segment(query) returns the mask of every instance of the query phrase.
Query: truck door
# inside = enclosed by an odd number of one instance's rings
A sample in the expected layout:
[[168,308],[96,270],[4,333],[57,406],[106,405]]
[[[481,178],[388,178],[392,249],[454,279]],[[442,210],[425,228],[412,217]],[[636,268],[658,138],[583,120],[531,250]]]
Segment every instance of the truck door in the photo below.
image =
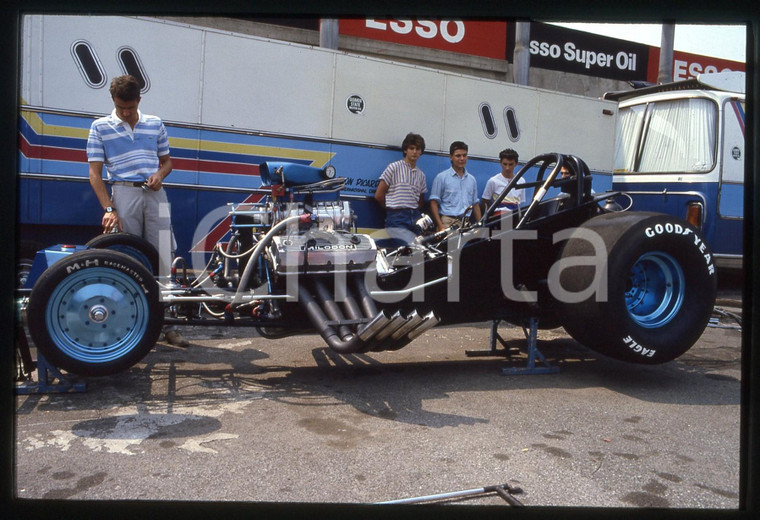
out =
[[745,127],[745,102],[735,99],[727,101],[724,105],[723,114],[724,136],[722,146],[722,164],[718,208],[718,217],[716,223],[716,241],[715,250],[729,254],[742,255],[742,230],[743,218]]

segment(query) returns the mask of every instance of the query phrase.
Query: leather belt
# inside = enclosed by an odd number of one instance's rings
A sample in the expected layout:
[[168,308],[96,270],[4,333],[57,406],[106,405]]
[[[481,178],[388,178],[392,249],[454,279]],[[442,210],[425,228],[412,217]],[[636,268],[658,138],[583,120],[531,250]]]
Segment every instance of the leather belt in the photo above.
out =
[[135,187],[145,187],[145,181],[110,181],[109,183],[113,185],[117,185]]

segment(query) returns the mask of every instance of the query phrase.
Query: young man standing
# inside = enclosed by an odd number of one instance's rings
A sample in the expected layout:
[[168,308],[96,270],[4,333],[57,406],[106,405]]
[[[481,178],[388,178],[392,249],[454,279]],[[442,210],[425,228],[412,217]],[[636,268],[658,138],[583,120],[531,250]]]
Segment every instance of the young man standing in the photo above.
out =
[[[496,174],[487,181],[482,197],[482,203],[486,209],[498,198],[504,189],[514,177],[514,169],[518,162],[518,153],[512,149],[505,149],[499,153],[501,172]],[[525,189],[512,189],[505,197],[497,209],[495,214],[502,211],[514,211],[522,204],[526,202]],[[524,183],[524,179],[520,178],[517,184]]]
[[430,199],[431,215],[438,231],[444,230],[462,219],[468,208],[472,207],[473,215],[476,221],[481,218],[476,179],[465,168],[468,156],[468,145],[461,141],[455,141],[450,146],[450,154],[451,168],[440,172],[436,177],[432,185]]
[[[167,132],[160,118],[142,113],[138,109],[141,98],[140,85],[132,75],[115,77],[110,84],[110,93],[115,107],[110,115],[95,120],[91,125],[87,145],[87,153],[89,165],[89,181],[104,211],[102,222],[104,232],[121,231],[137,235],[147,240],[161,253],[163,249],[173,249],[173,244],[165,248],[160,247],[159,236],[172,237],[169,219],[160,215],[160,209],[168,207],[168,200],[161,183],[172,170]],[[165,339],[170,343],[185,347],[188,343],[175,329],[165,329]],[[102,176],[104,164],[111,189],[110,197]],[[169,262],[160,256],[160,261]]]
[[389,164],[380,176],[380,180],[374,196],[377,201],[386,211],[386,228],[389,234],[396,243],[411,243],[417,235],[421,234],[421,230],[416,223],[421,217],[420,209],[424,203],[424,195],[427,191],[425,173],[415,165],[425,149],[425,140],[418,134],[408,133],[402,143],[403,159]]

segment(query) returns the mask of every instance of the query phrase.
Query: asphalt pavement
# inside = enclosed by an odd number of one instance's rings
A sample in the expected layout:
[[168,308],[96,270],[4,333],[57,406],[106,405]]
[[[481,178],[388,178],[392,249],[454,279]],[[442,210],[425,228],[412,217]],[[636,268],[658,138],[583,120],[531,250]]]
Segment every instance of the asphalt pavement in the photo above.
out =
[[[655,366],[632,365],[605,358],[573,341],[560,329],[539,331],[538,347],[558,373],[503,375],[502,368],[527,366],[524,352],[512,357],[467,357],[466,349],[489,349],[490,324],[434,328],[400,351],[341,356],[331,351],[314,334],[266,341],[249,328],[187,327],[181,331],[192,343],[186,350],[161,343],[139,364],[118,376],[85,380],[85,393],[17,395],[16,494],[21,499],[87,500],[192,501],[368,504],[506,484],[523,491],[513,495],[525,506],[698,508],[726,510],[739,507],[741,337],[739,300],[724,292],[719,311],[697,344],[677,361]],[[496,493],[439,502],[448,506],[473,505],[513,508]],[[525,347],[523,328],[501,324],[499,332],[510,349]]]

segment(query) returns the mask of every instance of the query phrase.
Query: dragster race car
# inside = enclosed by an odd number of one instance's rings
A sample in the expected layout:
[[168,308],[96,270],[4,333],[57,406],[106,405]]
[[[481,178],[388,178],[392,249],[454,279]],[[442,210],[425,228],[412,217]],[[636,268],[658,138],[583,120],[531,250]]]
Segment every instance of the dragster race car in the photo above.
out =
[[[382,248],[372,235],[358,233],[350,202],[339,197],[345,182],[334,170],[287,163],[263,163],[260,168],[263,197],[260,202],[228,205],[229,236],[191,270],[179,256],[163,274],[156,249],[138,237],[121,233],[101,235],[85,246],[56,246],[38,253],[30,272],[23,306],[30,336],[39,351],[54,366],[82,376],[103,376],[124,371],[140,361],[156,344],[164,322],[255,327],[264,339],[316,332],[332,350],[342,354],[401,349],[433,326],[500,320],[523,326],[532,319],[543,329],[562,327],[578,342],[602,354],[632,363],[653,364],[671,361],[686,352],[702,335],[714,307],[717,276],[710,251],[695,227],[671,215],[628,211],[613,200],[625,195],[615,192],[593,193],[588,165],[576,156],[551,153],[534,157],[520,170],[477,222],[465,221],[441,232],[429,232],[400,247]],[[531,200],[515,211],[499,211],[502,200],[511,189],[535,189]],[[536,171],[536,181],[517,183],[527,171]],[[563,164],[572,172],[566,179],[558,175]]]

